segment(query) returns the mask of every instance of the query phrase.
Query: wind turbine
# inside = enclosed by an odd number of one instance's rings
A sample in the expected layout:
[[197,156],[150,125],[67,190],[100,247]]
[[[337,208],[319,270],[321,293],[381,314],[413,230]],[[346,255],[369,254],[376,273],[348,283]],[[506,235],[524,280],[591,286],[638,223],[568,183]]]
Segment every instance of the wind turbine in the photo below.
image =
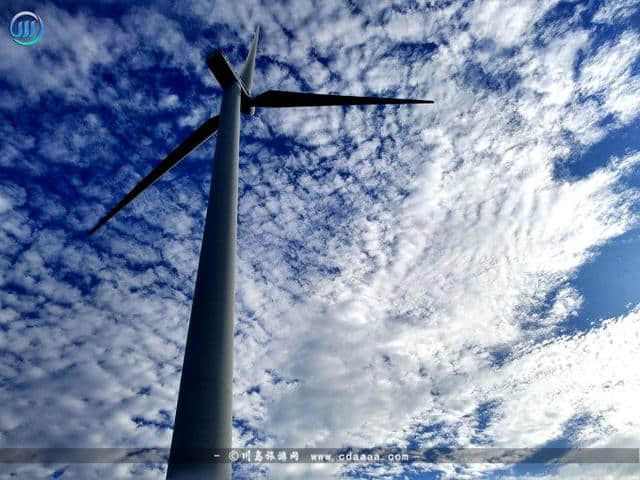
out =
[[257,27],[242,72],[238,76],[222,52],[218,50],[207,58],[207,65],[223,89],[220,114],[210,118],[203,123],[145,177],[87,233],[93,234],[120,210],[214,133],[218,132],[209,197],[186,344],[167,474],[167,479],[229,479],[231,471],[230,462],[204,461],[213,451],[231,448],[232,428],[232,359],[233,347],[238,178],[240,114],[253,115],[256,107],[265,108],[395,104],[431,104],[432,100],[347,96],[270,90],[252,97],[251,92],[260,27]]

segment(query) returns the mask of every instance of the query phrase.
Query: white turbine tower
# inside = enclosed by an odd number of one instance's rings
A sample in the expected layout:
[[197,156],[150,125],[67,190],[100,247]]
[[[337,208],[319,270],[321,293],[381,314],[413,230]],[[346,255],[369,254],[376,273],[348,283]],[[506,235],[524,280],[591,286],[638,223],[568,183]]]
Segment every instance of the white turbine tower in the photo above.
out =
[[207,64],[223,89],[220,114],[209,119],[200,126],[143,179],[89,231],[90,236],[151,184],[217,131],[217,137],[209,199],[185,351],[167,475],[167,479],[230,479],[231,467],[229,461],[213,461],[212,453],[219,449],[231,449],[232,427],[232,380],[237,212],[240,114],[253,115],[256,107],[309,107],[343,105],[398,104],[430,104],[430,100],[345,96],[270,90],[252,97],[251,92],[259,32],[257,28],[244,66],[240,75],[236,74],[220,49],[207,58]]

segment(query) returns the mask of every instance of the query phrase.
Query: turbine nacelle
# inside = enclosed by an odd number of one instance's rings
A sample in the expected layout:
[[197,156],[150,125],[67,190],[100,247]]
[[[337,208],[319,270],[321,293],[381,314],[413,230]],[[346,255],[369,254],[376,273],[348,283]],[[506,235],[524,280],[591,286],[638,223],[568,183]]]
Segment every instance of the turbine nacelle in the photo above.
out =
[[219,49],[208,57],[206,61],[207,65],[223,89],[235,83],[240,87],[241,93],[241,112],[248,115],[253,115],[256,109],[251,104],[251,97],[242,79],[235,72],[226,57],[220,49]]
[[255,31],[253,40],[251,45],[241,73],[237,75],[233,68],[221,49],[217,50],[207,58],[206,62],[209,68],[223,89],[235,82],[240,88],[241,92],[241,113],[252,116],[255,112],[255,108],[251,102],[251,93],[259,35],[259,24]]

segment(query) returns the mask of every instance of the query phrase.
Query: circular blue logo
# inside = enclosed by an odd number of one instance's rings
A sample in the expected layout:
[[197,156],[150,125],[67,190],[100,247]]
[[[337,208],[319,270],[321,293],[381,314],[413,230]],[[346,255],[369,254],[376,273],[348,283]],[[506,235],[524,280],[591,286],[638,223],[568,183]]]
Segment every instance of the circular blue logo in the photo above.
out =
[[27,11],[21,11],[13,17],[9,25],[9,32],[13,41],[19,45],[28,46],[36,44],[41,38],[43,31],[43,23],[41,18],[33,12]]

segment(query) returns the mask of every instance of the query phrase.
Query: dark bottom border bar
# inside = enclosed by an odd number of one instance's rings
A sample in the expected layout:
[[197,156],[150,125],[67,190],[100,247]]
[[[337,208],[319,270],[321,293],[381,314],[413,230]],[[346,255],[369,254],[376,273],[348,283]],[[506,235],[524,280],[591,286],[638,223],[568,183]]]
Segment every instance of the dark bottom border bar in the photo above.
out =
[[[413,450],[388,448],[238,448],[234,449],[186,449],[175,453],[175,460],[180,463],[334,463],[374,463],[378,464],[393,463],[427,463],[434,464],[441,463],[460,464],[483,463],[518,464],[525,463],[542,464],[597,463],[640,464],[640,450],[636,448],[485,448],[438,448]],[[38,463],[43,464],[64,463],[167,463],[170,449],[158,448],[0,448],[0,463]]]

